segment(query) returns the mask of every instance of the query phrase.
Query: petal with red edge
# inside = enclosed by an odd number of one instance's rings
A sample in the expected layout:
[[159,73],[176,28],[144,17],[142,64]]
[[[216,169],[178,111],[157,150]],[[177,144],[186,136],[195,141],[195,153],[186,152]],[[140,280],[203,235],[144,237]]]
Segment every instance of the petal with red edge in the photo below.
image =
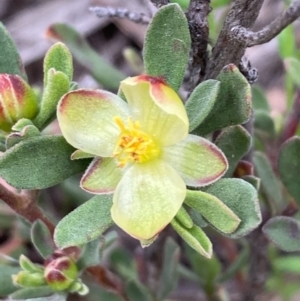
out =
[[70,92],[63,96],[58,105],[57,116],[62,133],[68,142],[73,146],[85,152],[99,156],[107,157],[112,155],[120,131],[113,119],[116,115],[122,119],[127,120],[129,115],[129,106],[121,99],[112,93],[100,90],[89,90],[83,89]]
[[113,205],[111,211],[112,217],[115,223],[127,233],[136,238],[143,241],[151,239],[161,231],[174,218],[181,206],[186,196],[186,187],[183,181],[172,167],[161,160],[156,160],[141,164],[134,164],[126,171],[122,179],[119,183],[113,197]]
[[172,166],[180,175],[188,186],[200,187],[203,186],[208,185],[216,181],[224,175],[228,167],[227,159],[221,150],[214,144],[204,138],[193,135],[188,135],[186,139],[174,145],[163,148],[163,154],[162,158]]
[[139,120],[144,131],[151,135],[163,145],[171,145],[185,138],[188,133],[189,124],[187,115],[183,104],[177,93],[168,86],[162,79],[149,76],[144,75],[135,77],[128,78],[121,82],[121,86],[120,87],[126,98],[130,107],[134,120]]
[[91,193],[96,194],[105,194],[112,193],[115,189],[120,181],[124,171],[116,166],[118,164],[114,158],[102,158],[96,157],[92,162],[86,171],[81,180],[80,184],[83,189]]

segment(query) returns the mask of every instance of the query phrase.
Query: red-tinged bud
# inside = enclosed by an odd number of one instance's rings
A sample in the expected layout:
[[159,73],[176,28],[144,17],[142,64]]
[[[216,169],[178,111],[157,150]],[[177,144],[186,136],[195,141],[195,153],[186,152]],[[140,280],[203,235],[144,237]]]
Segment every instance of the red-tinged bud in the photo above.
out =
[[62,291],[68,289],[74,282],[77,278],[78,274],[78,269],[74,261],[70,258],[66,256],[59,256],[59,257],[55,258],[46,261],[46,265],[44,273],[44,276],[48,285],[54,290],[58,291]]
[[12,126],[19,120],[23,118],[31,119],[34,118],[38,111],[38,105],[37,98],[35,94],[31,88],[22,78],[17,75],[4,74],[0,74],[0,129],[6,131],[10,131]]

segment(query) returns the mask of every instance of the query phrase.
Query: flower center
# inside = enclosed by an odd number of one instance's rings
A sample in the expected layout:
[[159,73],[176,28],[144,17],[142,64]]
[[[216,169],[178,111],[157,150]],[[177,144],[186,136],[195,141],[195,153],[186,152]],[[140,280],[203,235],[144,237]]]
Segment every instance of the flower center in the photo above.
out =
[[119,162],[119,167],[124,167],[128,163],[141,163],[149,161],[157,157],[160,153],[160,149],[151,136],[140,130],[140,124],[138,120],[134,122],[129,118],[127,127],[120,118],[117,116],[113,118],[120,130],[120,134],[115,147],[113,155]]

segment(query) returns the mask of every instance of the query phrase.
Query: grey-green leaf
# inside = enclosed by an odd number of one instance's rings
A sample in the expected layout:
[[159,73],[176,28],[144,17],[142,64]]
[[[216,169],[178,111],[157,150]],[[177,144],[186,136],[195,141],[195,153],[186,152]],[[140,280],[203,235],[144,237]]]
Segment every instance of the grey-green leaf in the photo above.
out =
[[229,167],[224,177],[231,177],[233,173],[236,168],[238,163],[243,157],[248,152],[252,142],[251,136],[242,126],[236,125],[238,126],[232,126],[225,129],[222,132],[216,139],[215,144],[222,150],[226,157],[229,163]]
[[66,24],[60,23],[55,23],[49,27],[47,33],[47,37],[56,39],[61,41],[65,43],[68,47],[72,53],[74,57],[83,67],[88,69],[94,78],[104,87],[108,89],[117,90],[119,86],[121,80],[123,80],[126,76],[115,68],[102,57],[94,50],[91,47],[85,39],[72,27]]
[[102,248],[104,247],[104,243],[105,243],[104,237],[101,237],[89,242],[84,246],[83,251],[79,259],[76,264],[79,270],[81,270],[90,266],[94,266],[100,263],[100,262],[102,255]]
[[169,85],[176,91],[179,89],[183,80],[189,57],[190,46],[191,42],[189,29],[187,20],[184,13],[178,4],[169,4],[159,9],[153,18],[148,28],[146,35],[144,47],[144,61],[146,74],[164,78]]
[[220,82],[216,80],[208,80],[201,83],[195,88],[187,101],[185,105],[187,113],[189,120],[189,132],[191,132],[201,124],[209,114],[213,107],[217,98],[220,87]]
[[18,288],[13,284],[12,279],[12,275],[16,274],[20,271],[20,267],[15,266],[11,266],[3,264],[0,264],[0,297],[5,297],[10,294],[16,291]]
[[254,112],[255,114],[257,110],[258,111],[270,112],[270,107],[267,99],[265,95],[263,90],[258,86],[256,85],[254,85],[250,88],[252,88],[252,104]]
[[228,207],[239,217],[241,221],[236,231],[230,234],[223,234],[226,236],[233,238],[239,238],[248,234],[257,227],[261,222],[261,213],[256,189],[250,184],[240,179],[233,178],[231,179],[221,179],[215,183],[203,189],[206,192],[213,195],[219,199]]
[[110,209],[112,205],[112,195],[98,195],[83,204],[70,213],[59,222],[55,230],[54,237],[57,246],[62,249],[68,247],[82,245],[87,243],[99,237],[113,223],[111,218]]
[[198,135],[202,136],[217,130],[233,125],[242,124],[249,120],[251,113],[251,88],[248,82],[235,65],[231,64],[223,68],[223,69],[217,78],[221,83],[217,99],[213,108],[205,120],[193,131]]
[[48,228],[45,224],[45,223],[40,220],[36,220],[32,226],[31,231],[31,238],[32,242],[36,249],[43,258],[47,258],[48,257],[53,253],[55,249],[55,245],[51,236],[51,234]]
[[22,301],[32,298],[38,298],[48,296],[54,293],[52,289],[48,286],[39,286],[41,287],[24,288],[20,289],[9,296],[13,300],[24,300]]
[[276,246],[282,250],[287,252],[291,252],[300,251],[300,223],[294,219],[290,217],[280,216],[272,218],[263,226],[263,231],[267,238],[273,242]]
[[91,160],[79,160],[71,161],[69,156],[74,152],[74,148],[69,145],[62,136],[39,136],[30,138],[17,144],[11,148],[0,157],[0,176],[15,188],[22,189],[43,189],[58,184],[69,177],[85,170]]
[[169,294],[177,285],[178,279],[178,264],[180,252],[180,248],[172,238],[168,237],[166,241],[164,246],[163,261],[163,265],[161,273],[159,280],[159,284],[156,296],[156,300],[164,300]]
[[[275,209],[279,212],[286,206],[281,190],[280,184],[272,168],[271,164],[269,160],[265,154],[257,151],[253,156],[253,161],[255,169],[256,174],[261,180],[261,188],[272,203]],[[291,160],[291,158],[288,159]]]
[[13,40],[11,38],[8,32],[2,23],[0,21],[0,50],[1,48],[0,55],[0,73],[4,73],[17,75],[21,76],[24,80],[28,80],[19,54],[15,44]]
[[139,301],[143,300],[144,301],[150,301],[154,299],[152,298],[149,290],[141,283],[139,281],[135,279],[131,279],[126,283],[125,290],[127,296],[130,301]]
[[258,111],[255,113],[254,120],[254,125],[255,133],[257,137],[263,140],[273,138],[275,135],[275,124],[272,118],[268,112],[264,111]]
[[189,206],[197,211],[211,224],[220,231],[228,234],[234,232],[240,224],[240,220],[238,216],[220,200],[216,197],[212,195],[202,191],[195,191],[187,190],[187,194],[185,199],[185,203]]
[[300,137],[293,137],[284,143],[281,147],[278,160],[278,165],[279,173],[283,183],[288,191],[298,204],[300,204],[300,188],[299,181],[300,159]]

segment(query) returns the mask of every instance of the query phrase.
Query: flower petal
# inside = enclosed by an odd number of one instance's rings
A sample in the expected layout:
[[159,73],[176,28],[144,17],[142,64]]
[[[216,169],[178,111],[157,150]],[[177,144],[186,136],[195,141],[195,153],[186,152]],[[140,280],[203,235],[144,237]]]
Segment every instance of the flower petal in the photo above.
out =
[[174,217],[180,208],[186,196],[186,187],[183,181],[172,167],[161,160],[156,160],[145,163],[132,165],[125,173],[122,179],[118,185],[114,194],[113,201],[113,205],[111,210],[112,218],[116,224],[129,234],[134,237],[140,240],[147,240],[152,238],[160,232]]
[[123,169],[117,167],[117,161],[113,158],[102,158],[96,157],[91,163],[82,178],[80,184],[83,189],[91,193],[96,194],[105,194],[112,193],[116,188],[124,172]]
[[91,90],[83,89],[70,92],[63,96],[58,105],[57,115],[60,127],[63,134],[67,141],[73,146],[85,152],[99,156],[107,157],[112,155],[119,132],[119,129],[113,120],[113,117],[118,116],[122,119],[127,120],[129,113],[129,106],[121,99],[112,93],[100,90]]
[[227,159],[220,149],[212,143],[204,138],[193,135],[188,135],[187,138],[175,145],[166,147],[163,150],[163,159],[171,165],[180,175],[188,186],[201,187],[213,183],[224,175],[228,167]]
[[144,75],[140,76],[129,78],[121,82],[121,86],[120,87],[125,95],[133,115],[134,120],[139,120],[144,131],[151,135],[163,145],[171,145],[185,138],[188,133],[189,121],[184,106],[181,100],[174,90],[171,89],[163,80],[159,78]]

